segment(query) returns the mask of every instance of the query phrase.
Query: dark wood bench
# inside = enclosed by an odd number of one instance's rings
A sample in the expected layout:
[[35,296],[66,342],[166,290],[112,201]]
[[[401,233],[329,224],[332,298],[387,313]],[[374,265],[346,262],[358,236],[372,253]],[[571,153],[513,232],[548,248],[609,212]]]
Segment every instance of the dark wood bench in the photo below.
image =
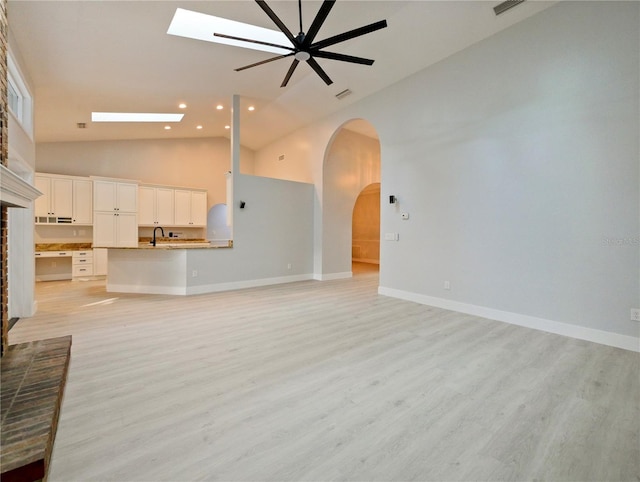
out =
[[21,481],[46,480],[51,453],[55,437],[62,398],[66,381],[71,349],[71,335],[9,346],[0,362],[1,380],[0,409],[1,415],[1,431],[0,466],[2,482]]

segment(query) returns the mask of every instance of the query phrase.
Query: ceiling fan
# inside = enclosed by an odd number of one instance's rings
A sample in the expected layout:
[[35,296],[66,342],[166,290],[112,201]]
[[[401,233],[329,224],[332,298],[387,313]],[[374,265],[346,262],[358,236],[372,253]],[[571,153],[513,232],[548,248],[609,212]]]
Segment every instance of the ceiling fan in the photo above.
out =
[[285,87],[301,61],[305,61],[323,80],[328,85],[334,83],[314,58],[321,58],[366,65],[372,65],[375,60],[322,50],[332,45],[364,35],[386,27],[388,22],[383,20],[330,37],[326,39],[314,42],[316,36],[334,5],[336,0],[324,0],[307,33],[303,32],[302,19],[302,9],[301,0],[298,0],[299,20],[299,33],[295,37],[264,0],[255,0],[256,2],[292,44],[290,47],[273,43],[239,37],[218,32],[214,32],[214,36],[243,42],[248,42],[288,50],[289,53],[280,55],[236,69],[234,71],[241,71],[287,57],[293,56],[293,61],[280,87]]

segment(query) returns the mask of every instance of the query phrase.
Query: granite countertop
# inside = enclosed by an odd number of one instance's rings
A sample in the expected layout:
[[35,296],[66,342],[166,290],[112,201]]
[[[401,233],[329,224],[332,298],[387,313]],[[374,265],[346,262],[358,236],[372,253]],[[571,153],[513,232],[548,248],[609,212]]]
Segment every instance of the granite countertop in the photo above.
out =
[[[213,244],[204,239],[161,238],[156,240],[156,245],[155,247],[150,244],[151,238],[140,237],[138,246],[117,248],[118,249],[208,249],[229,248],[233,246],[233,242],[229,241],[227,245]],[[80,251],[92,249],[92,243],[43,243],[35,245],[35,252],[73,251]]]
[[35,245],[35,252],[62,251],[79,251],[88,250],[92,249],[92,243],[88,243],[43,243]]
[[[191,243],[207,243],[208,240],[201,238],[189,239],[173,237],[156,237],[156,244],[167,243],[184,243],[182,244]],[[150,243],[153,238],[151,237],[146,237],[140,236],[138,240],[140,244],[146,243]]]
[[148,241],[141,241],[145,238],[142,238],[137,247],[123,248],[124,249],[174,249],[215,249],[232,247],[232,242],[230,241],[227,245],[212,244],[208,241],[203,239],[191,239],[187,240],[183,239],[167,238],[156,240],[156,246],[154,246]]

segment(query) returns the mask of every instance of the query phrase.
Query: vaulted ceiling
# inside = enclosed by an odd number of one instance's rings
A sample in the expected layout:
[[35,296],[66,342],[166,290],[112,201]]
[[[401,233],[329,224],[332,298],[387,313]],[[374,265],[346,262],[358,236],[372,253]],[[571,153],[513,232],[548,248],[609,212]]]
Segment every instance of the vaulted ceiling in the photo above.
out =
[[[500,16],[495,16],[493,8],[499,1],[430,1],[338,0],[318,35],[318,40],[383,19],[388,20],[388,28],[342,43],[331,49],[346,54],[376,59],[372,67],[321,59],[317,60],[334,81],[329,87],[306,65],[299,65],[287,87],[281,89],[280,84],[290,64],[289,60],[280,60],[240,72],[233,69],[274,56],[265,52],[172,36],[166,33],[177,7],[273,29],[277,28],[255,2],[246,0],[212,1],[35,1],[9,0],[10,45],[24,67],[35,98],[36,142],[125,139],[228,136],[230,98],[235,93],[242,97],[242,144],[253,149],[259,149],[280,137],[380,90],[556,3],[530,0]],[[166,131],[163,124],[100,124],[91,122],[91,111],[154,112],[181,112],[177,105],[183,101],[187,105],[183,121]],[[289,1],[267,1],[271,8],[295,34],[298,29],[298,3]],[[302,1],[304,28],[308,28],[320,6],[321,1]],[[353,94],[339,101],[334,95],[348,88]],[[77,129],[77,123],[87,123],[87,129]],[[250,105],[256,106],[254,112],[245,110]]]

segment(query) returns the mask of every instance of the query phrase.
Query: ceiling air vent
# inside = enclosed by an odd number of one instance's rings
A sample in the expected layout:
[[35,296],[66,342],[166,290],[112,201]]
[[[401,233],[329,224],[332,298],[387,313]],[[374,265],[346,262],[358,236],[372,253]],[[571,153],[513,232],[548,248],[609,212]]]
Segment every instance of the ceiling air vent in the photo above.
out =
[[494,11],[496,15],[496,16],[500,15],[510,9],[524,2],[526,0],[508,0],[506,1],[501,3],[494,7]]
[[339,100],[341,100],[346,97],[352,94],[352,91],[349,89],[345,89],[334,96]]

